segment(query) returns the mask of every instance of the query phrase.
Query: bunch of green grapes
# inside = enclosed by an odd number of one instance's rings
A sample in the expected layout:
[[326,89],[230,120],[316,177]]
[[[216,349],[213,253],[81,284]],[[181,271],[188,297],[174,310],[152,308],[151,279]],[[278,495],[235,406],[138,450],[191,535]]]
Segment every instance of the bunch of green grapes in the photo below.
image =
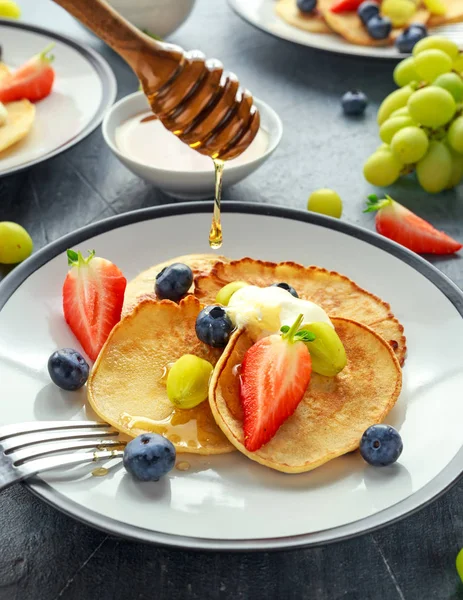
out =
[[377,186],[390,186],[402,175],[415,171],[420,185],[428,192],[435,193],[455,187],[463,178],[463,56],[454,42],[437,36],[431,36],[418,41],[413,50],[413,55],[400,62],[394,70],[394,80],[400,87],[384,99],[378,111],[379,134],[383,143],[367,160],[364,166],[364,175],[368,182]]

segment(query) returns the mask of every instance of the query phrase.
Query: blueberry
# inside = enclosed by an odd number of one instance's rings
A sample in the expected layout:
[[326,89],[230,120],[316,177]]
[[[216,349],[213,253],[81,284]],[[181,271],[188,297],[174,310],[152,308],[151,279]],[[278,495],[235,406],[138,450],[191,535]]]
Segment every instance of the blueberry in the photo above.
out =
[[341,102],[344,114],[351,116],[363,114],[365,110],[368,103],[368,99],[366,95],[362,92],[357,90],[346,92],[343,96]]
[[140,435],[128,443],[124,451],[123,460],[123,464],[127,471],[140,481],[157,481],[174,467],[176,458],[176,451],[174,446],[169,440],[158,434],[149,434],[145,433]]
[[82,387],[87,381],[89,373],[89,365],[80,353],[70,347],[55,351],[49,358],[48,363],[48,368],[49,374],[53,382],[59,387],[68,391],[74,391]]
[[293,296],[296,298],[299,298],[298,294],[294,288],[288,284],[283,282],[279,283],[272,284],[271,288],[272,287],[278,287],[288,292]]
[[174,301],[179,301],[182,297],[186,295],[193,282],[193,273],[190,267],[182,263],[175,263],[166,267],[159,272],[156,277],[155,292],[159,299],[168,299]]
[[407,28],[397,37],[396,42],[396,46],[400,53],[411,53],[416,43],[422,39],[427,36],[427,31],[425,27],[420,24],[412,24]]
[[403,449],[403,445],[401,437],[397,430],[388,425],[380,424],[369,427],[364,433],[360,442],[360,452],[365,461],[374,466],[387,466],[395,463],[401,454]]
[[392,21],[387,17],[379,15],[370,19],[367,24],[367,30],[370,36],[371,37],[376,40],[382,40],[388,38],[391,32],[392,28]]
[[297,0],[297,6],[300,11],[306,13],[311,13],[315,9],[317,4],[317,0]]
[[234,328],[233,324],[223,307],[215,305],[211,305],[204,308],[199,314],[197,318],[195,327],[197,336],[201,341],[215,348],[221,348],[225,347]]
[[357,13],[363,24],[366,26],[369,20],[374,16],[379,16],[379,7],[378,3],[371,0],[367,0],[361,4],[358,9]]

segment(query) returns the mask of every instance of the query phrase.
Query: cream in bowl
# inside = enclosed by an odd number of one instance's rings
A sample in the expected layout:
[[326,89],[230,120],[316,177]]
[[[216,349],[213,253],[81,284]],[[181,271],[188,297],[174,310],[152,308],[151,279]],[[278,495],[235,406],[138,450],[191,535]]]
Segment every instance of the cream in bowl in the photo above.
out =
[[[105,140],[113,152],[131,171],[152,183],[174,197],[187,199],[212,197],[214,192],[214,168],[212,160],[187,146],[166,129],[150,112],[146,98],[142,92],[138,92],[123,99],[113,106],[103,122],[103,133]],[[245,152],[231,161],[227,161],[224,172],[224,186],[232,185],[240,181],[257,169],[275,150],[281,138],[282,132],[282,124],[277,114],[263,102],[255,100],[261,116],[261,127],[252,143]]]

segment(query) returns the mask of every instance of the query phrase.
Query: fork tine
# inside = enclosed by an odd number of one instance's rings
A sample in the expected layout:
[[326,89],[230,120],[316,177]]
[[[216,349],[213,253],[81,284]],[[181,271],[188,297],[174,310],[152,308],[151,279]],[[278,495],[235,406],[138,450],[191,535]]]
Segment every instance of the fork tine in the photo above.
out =
[[35,422],[7,425],[0,427],[0,441],[5,438],[30,432],[48,431],[62,429],[80,429],[97,428],[101,427],[110,429],[111,425],[102,422],[90,421],[41,421],[39,422]]
[[13,462],[13,466],[21,466],[28,461],[38,459],[44,456],[59,453],[64,453],[81,449],[94,448],[98,455],[100,450],[104,450],[108,448],[119,448],[126,443],[116,440],[91,440],[89,441],[77,440],[58,444],[53,443],[30,447],[12,453],[8,456]]
[[33,432],[14,435],[8,438],[4,438],[0,443],[0,449],[2,448],[7,455],[14,450],[36,444],[40,444],[52,441],[57,441],[69,439],[82,439],[95,438],[116,437],[120,434],[118,431],[102,427],[100,428],[93,428],[88,431],[80,430],[53,430],[42,432]]
[[114,450],[101,450],[96,453],[92,451],[79,453],[55,455],[30,461],[17,469],[17,473],[15,477],[15,481],[19,481],[43,471],[45,471],[63,466],[70,466],[86,462],[97,462],[102,459],[118,457],[123,457],[123,450],[112,449]]

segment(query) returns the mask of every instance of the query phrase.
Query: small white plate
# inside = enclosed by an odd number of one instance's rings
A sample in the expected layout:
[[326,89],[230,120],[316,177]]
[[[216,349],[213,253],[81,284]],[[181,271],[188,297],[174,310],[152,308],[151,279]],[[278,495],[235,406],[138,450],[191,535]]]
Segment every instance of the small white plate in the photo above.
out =
[[[290,25],[277,16],[274,10],[275,0],[228,0],[230,5],[238,15],[256,27],[276,37],[302,45],[335,53],[389,59],[399,59],[408,55],[399,53],[395,47],[368,47],[352,44],[346,41],[342,37],[335,34],[317,34],[304,31]],[[433,34],[439,34],[453,40],[463,49],[463,23],[459,23],[440,27],[429,30]]]
[[[116,143],[116,131],[118,127],[129,119],[150,110],[149,104],[144,93],[139,91],[122,98],[107,113],[104,119],[102,127],[103,136],[109,148],[120,161],[135,174],[151,183],[173,197],[183,199],[201,199],[213,197],[215,185],[214,168],[211,159],[209,170],[171,170],[164,168],[156,167],[137,161],[121,152]],[[228,162],[224,170],[223,181],[224,187],[233,185],[241,181],[255,171],[268,159],[278,146],[283,133],[283,126],[281,120],[275,111],[266,103],[254,97],[254,102],[260,113],[261,127],[268,135],[268,146],[264,153],[257,157],[242,164],[236,164],[232,161]]]
[[90,48],[60,34],[33,26],[0,19],[0,38],[3,51],[2,61],[13,69],[17,68],[34,55],[42,51],[51,43],[55,43],[52,53],[55,57],[53,64],[56,74],[52,93],[46,98],[36,104],[36,119],[32,130],[26,138],[0,154],[0,176],[9,174],[31,166],[62,152],[82,140],[100,124],[107,109],[115,100],[117,89],[116,81],[112,70],[104,59]]
[[[307,474],[290,475],[272,471],[237,453],[208,457],[182,455],[191,465],[189,472],[174,470],[157,484],[137,483],[119,467],[103,478],[91,477],[91,464],[66,472],[50,472],[28,484],[34,492],[64,512],[106,531],[140,540],[190,548],[244,550],[298,547],[343,539],[389,523],[421,507],[447,489],[461,474],[463,463],[461,424],[463,420],[463,318],[463,293],[427,261],[380,236],[338,220],[279,207],[224,202],[224,254],[233,257],[251,256],[274,261],[291,260],[339,271],[387,301],[405,329],[409,351],[404,370],[403,392],[387,421],[399,429],[405,446],[399,464],[378,470],[365,464],[357,452],[337,459]],[[10,274],[0,286],[0,423],[94,417],[84,406],[85,393],[62,392],[51,383],[47,371],[48,356],[58,347],[80,347],[62,319],[61,290],[67,267],[66,248],[92,249],[115,262],[130,279],[148,266],[174,256],[209,251],[207,243],[212,203],[199,202],[172,205],[123,214],[79,230],[44,248]]]

